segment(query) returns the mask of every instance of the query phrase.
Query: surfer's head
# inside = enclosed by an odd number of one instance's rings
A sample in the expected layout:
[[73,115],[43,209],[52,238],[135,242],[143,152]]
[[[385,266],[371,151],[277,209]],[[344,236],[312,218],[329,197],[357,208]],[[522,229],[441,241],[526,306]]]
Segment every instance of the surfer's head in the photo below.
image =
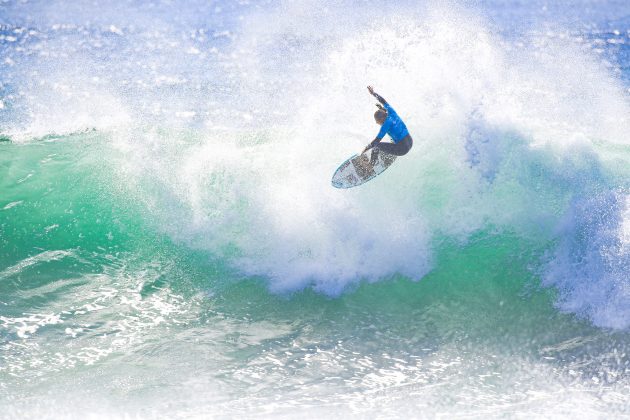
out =
[[387,113],[386,111],[382,109],[378,109],[374,114],[374,118],[377,124],[382,125],[383,125],[387,117]]

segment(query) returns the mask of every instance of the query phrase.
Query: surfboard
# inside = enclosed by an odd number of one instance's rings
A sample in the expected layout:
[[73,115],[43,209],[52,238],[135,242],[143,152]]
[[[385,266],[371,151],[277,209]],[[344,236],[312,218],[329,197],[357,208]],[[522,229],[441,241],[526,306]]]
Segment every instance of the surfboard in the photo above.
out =
[[374,178],[388,168],[397,157],[380,151],[377,160],[373,166],[370,161],[373,148],[361,154],[356,154],[351,157],[341,164],[334,174],[331,182],[334,187],[345,189],[355,187],[363,184]]

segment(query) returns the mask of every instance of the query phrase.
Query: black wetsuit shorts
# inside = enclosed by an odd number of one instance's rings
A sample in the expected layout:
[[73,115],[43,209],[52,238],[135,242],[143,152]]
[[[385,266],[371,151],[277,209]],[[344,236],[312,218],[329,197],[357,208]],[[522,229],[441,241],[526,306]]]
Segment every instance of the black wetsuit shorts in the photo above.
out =
[[374,146],[372,153],[371,160],[372,163],[376,162],[377,157],[379,151],[389,154],[398,156],[402,156],[406,154],[412,149],[413,141],[410,135],[408,135],[401,140],[401,141],[397,143],[381,142]]

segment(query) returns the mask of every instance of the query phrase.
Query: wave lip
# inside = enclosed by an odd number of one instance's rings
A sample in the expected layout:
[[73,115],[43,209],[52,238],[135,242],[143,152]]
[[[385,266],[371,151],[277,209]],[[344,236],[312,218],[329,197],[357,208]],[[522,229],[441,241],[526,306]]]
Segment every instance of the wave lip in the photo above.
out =
[[554,286],[559,290],[560,297],[556,305],[562,310],[575,313],[590,320],[597,326],[618,329],[630,328],[630,194],[622,191],[610,191],[596,196],[575,200],[564,221],[560,243],[547,266],[543,278],[544,284]]

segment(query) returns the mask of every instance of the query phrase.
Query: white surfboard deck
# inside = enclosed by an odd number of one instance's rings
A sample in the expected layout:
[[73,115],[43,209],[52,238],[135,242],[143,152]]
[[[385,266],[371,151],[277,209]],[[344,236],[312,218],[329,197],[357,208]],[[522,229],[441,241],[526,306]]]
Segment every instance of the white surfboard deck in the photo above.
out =
[[354,155],[341,164],[334,174],[331,182],[334,187],[343,189],[355,187],[361,185],[374,178],[388,168],[397,157],[380,151],[377,161],[373,166],[370,162],[371,155],[373,148],[359,155]]

